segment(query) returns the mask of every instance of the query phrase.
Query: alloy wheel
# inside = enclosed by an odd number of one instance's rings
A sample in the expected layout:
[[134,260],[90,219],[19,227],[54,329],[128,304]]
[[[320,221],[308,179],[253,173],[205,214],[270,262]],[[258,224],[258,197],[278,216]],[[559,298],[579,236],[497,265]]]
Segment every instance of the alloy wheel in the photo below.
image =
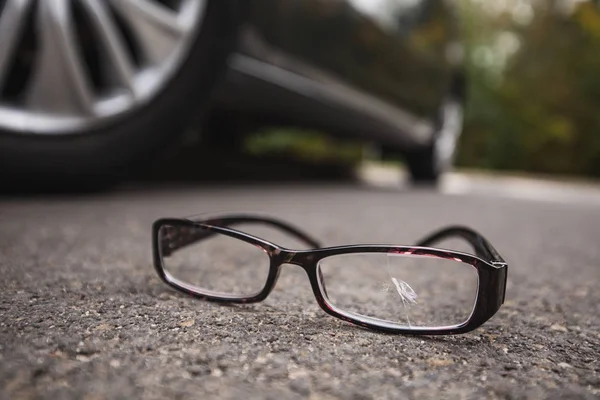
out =
[[85,132],[141,106],[156,96],[166,85],[184,62],[202,21],[207,0],[0,0],[0,128],[19,134],[42,134],[51,135]]

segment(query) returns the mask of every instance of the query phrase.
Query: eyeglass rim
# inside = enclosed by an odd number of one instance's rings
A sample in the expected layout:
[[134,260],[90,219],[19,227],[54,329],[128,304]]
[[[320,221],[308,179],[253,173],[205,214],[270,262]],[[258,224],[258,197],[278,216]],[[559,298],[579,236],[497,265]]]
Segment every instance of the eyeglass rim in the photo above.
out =
[[[423,335],[442,335],[466,333],[478,328],[496,313],[504,301],[508,265],[503,261],[488,261],[476,255],[463,252],[424,246],[373,244],[359,244],[327,247],[305,250],[291,250],[250,234],[227,227],[212,225],[188,218],[160,218],[153,223],[153,244],[154,266],[160,278],[171,287],[190,296],[209,301],[223,303],[240,303],[245,304],[263,301],[273,290],[282,265],[287,263],[299,265],[307,272],[313,292],[320,307],[327,313],[339,319],[367,328],[388,333]],[[478,286],[476,301],[472,313],[467,321],[459,325],[431,328],[405,327],[382,323],[373,323],[371,318],[352,317],[338,310],[328,303],[318,275],[318,262],[330,256],[358,253],[389,253],[408,252],[415,256],[449,258],[471,265],[477,270]],[[258,246],[266,252],[270,260],[269,273],[264,287],[259,293],[249,296],[238,296],[204,290],[186,285],[181,285],[182,281],[174,280],[169,277],[165,269],[159,241],[161,227],[170,225],[174,226],[181,225],[204,228]]]

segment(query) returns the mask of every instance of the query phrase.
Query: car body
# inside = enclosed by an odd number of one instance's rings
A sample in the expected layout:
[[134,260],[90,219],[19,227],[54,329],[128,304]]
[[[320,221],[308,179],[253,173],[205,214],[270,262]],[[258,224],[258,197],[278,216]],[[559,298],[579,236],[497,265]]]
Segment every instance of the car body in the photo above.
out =
[[460,100],[462,75],[459,62],[460,50],[455,16],[443,1],[387,1],[347,0],[343,1],[319,0],[254,0],[241,36],[238,52],[230,60],[231,72],[223,94],[218,100],[223,107],[264,116],[265,120],[278,118],[295,124],[319,127],[328,132],[364,138],[387,145],[409,148],[430,143],[435,133],[435,120],[444,101],[453,96]]
[[[63,0],[52,2],[6,0],[0,17],[0,63],[0,165],[3,176],[19,180],[20,175],[66,178],[116,176],[160,151],[166,144],[177,140],[193,116],[201,113],[207,121],[216,113],[226,119],[251,121],[253,126],[286,125],[313,128],[336,136],[357,138],[406,155],[414,180],[434,181],[450,164],[461,125],[465,80],[461,66],[462,52],[455,11],[449,2],[437,0],[112,0],[100,3],[89,0]],[[217,129],[206,130],[208,136],[225,135]]]

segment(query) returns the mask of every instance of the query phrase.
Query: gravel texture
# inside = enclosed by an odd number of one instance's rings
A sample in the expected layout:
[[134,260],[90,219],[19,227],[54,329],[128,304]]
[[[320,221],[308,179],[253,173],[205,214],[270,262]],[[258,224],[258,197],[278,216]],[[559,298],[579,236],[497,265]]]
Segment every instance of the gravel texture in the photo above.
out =
[[[484,398],[535,399],[542,398],[592,399],[600,397],[600,245],[600,204],[551,203],[466,195],[442,195],[429,191],[389,190],[312,184],[280,186],[276,185],[174,189],[148,189],[75,197],[6,198],[0,201],[0,398],[96,399],[163,398],[323,399]],[[225,306],[194,300],[171,290],[158,279],[151,264],[150,225],[156,218],[218,211],[265,211],[304,228],[327,245],[358,243],[386,243],[409,244],[435,228],[454,223],[467,224],[485,234],[510,264],[507,300],[496,316],[479,329],[466,335],[433,338],[388,335],[368,331],[328,316],[318,308],[305,273],[293,265],[283,269],[274,293],[263,303],[245,306]]]

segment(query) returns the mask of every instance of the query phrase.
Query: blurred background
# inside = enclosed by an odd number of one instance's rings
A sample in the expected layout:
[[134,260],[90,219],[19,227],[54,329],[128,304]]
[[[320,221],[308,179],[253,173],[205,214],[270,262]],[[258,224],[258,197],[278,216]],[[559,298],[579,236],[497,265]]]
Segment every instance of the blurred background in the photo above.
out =
[[414,183],[434,184],[451,168],[590,177],[600,176],[600,117],[596,107],[600,104],[600,9],[596,1],[570,0],[467,0],[445,1],[419,0],[255,0],[251,1],[161,0],[88,2],[72,1],[55,2],[0,0],[0,179],[21,187],[56,186],[76,187],[143,179],[221,180],[300,177],[321,178],[354,176],[356,168],[368,163],[402,168]]
[[460,142],[458,165],[466,167],[588,176],[600,176],[600,115],[597,110],[600,103],[600,15],[597,1],[565,0],[536,1],[516,0],[494,1],[465,0],[461,2],[462,27],[468,53],[469,96],[464,132]]
[[[600,68],[600,9],[597,1],[577,0],[506,0],[498,1],[474,0],[459,0],[459,19],[466,52],[467,90],[464,127],[458,146],[456,165],[461,168],[596,177],[600,176]],[[249,142],[250,148],[255,151],[284,148],[295,149],[299,157],[325,157],[338,147],[316,132],[304,132],[303,139],[292,131],[270,131],[269,140],[260,135]],[[351,154],[358,158],[363,154],[358,150]],[[386,2],[379,2],[383,8]]]

